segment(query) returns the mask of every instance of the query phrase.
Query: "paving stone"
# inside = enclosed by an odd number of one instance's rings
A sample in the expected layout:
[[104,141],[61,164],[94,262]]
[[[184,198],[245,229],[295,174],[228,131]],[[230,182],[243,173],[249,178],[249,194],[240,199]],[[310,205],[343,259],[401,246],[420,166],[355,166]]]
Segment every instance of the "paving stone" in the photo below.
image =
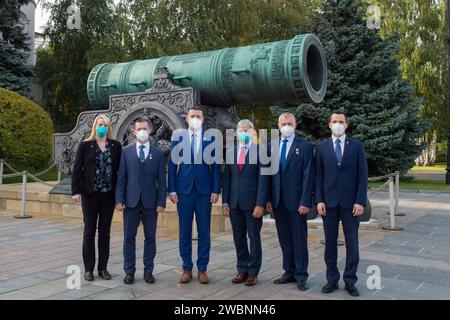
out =
[[41,283],[45,282],[45,279],[41,279],[29,276],[20,276],[22,277],[17,277],[6,280],[0,282],[0,294],[28,287]]
[[103,287],[95,285],[84,285],[86,286],[81,286],[80,289],[74,289],[67,291],[66,291],[49,296],[44,299],[46,300],[70,300],[81,299],[110,289]]
[[[282,274],[282,258],[276,230],[270,221],[264,221],[261,237],[263,241],[263,262],[256,287],[232,284],[231,279],[236,272],[236,253],[231,233],[213,234],[209,270],[210,284],[202,285],[196,280],[197,271],[194,266],[194,280],[188,284],[180,284],[181,264],[178,247],[178,233],[158,229],[154,275],[156,279],[156,284],[147,284],[142,278],[143,234],[141,228],[138,232],[137,243],[136,279],[134,285],[124,285],[123,280],[123,227],[121,223],[113,223],[111,233],[111,253],[108,268],[113,277],[109,282],[95,275],[95,282],[88,282],[81,278],[81,290],[68,290],[65,284],[67,277],[66,270],[69,265],[77,265],[84,271],[81,254],[83,224],[81,220],[67,217],[35,217],[26,221],[19,221],[12,218],[13,212],[0,212],[0,299],[154,299],[228,299],[232,300],[303,299],[337,299],[354,300],[344,290],[344,282],[340,281],[340,289],[330,295],[323,295],[320,290],[325,283],[324,246],[319,243],[324,236],[322,229],[310,229],[308,233],[309,267],[308,292],[300,292],[295,284],[275,285],[271,282]],[[405,226],[404,231],[360,230],[360,261],[357,285],[361,293],[359,300],[394,299],[450,299],[450,194],[401,194],[400,209],[408,214],[403,217],[396,217],[397,224]],[[370,197],[374,207],[373,218],[387,222],[388,203],[386,194],[380,193]],[[367,266],[376,265],[381,268],[381,288],[370,290],[367,286]],[[339,259],[338,264],[342,275],[345,263],[345,247],[339,247]],[[193,263],[197,258],[197,242],[193,241]]]
[[125,300],[136,299],[144,295],[145,293],[144,291],[130,287],[132,288],[119,287],[106,290],[93,294],[86,297],[82,298],[82,300]]

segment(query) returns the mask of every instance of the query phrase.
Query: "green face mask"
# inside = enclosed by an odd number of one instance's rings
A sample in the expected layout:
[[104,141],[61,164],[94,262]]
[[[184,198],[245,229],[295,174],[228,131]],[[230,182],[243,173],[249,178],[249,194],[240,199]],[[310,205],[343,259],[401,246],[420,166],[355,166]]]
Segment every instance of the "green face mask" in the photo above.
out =
[[104,126],[99,126],[96,131],[98,136],[98,137],[102,138],[105,137],[108,131],[108,127]]
[[249,134],[246,132],[242,132],[238,134],[238,137],[240,141],[246,144],[249,142],[250,138]]

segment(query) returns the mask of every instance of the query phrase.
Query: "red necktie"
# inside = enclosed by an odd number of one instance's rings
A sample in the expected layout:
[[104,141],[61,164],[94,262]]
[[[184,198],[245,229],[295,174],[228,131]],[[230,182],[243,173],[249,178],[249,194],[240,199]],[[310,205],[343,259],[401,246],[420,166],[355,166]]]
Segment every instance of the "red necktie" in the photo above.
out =
[[242,146],[239,154],[238,164],[238,168],[239,172],[241,172],[244,165],[245,159],[245,146]]

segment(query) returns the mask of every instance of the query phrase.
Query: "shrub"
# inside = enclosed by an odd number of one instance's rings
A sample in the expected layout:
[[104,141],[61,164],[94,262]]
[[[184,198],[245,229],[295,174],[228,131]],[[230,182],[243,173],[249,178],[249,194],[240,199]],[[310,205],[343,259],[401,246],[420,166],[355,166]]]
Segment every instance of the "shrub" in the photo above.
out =
[[52,154],[52,146],[53,124],[47,112],[34,102],[14,92],[0,87],[0,158],[4,159],[14,167],[20,170],[30,169],[30,171],[40,169],[47,165]]

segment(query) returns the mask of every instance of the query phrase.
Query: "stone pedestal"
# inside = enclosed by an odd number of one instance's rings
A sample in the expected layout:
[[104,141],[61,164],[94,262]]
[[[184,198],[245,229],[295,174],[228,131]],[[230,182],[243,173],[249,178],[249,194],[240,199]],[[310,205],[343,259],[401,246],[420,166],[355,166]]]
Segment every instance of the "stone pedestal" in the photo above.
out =
[[[70,195],[53,194],[49,194],[49,187],[34,183],[27,184],[26,209],[27,213],[34,216],[62,216],[82,219],[82,211],[80,203],[73,202]],[[16,212],[20,212],[21,208],[21,184],[12,184],[10,185],[0,185],[0,210]],[[161,214],[158,219],[158,228],[163,228],[170,231],[178,232],[178,216],[176,206],[167,199],[167,206],[165,212]],[[213,205],[212,209],[211,226],[211,232],[215,233],[231,231],[231,226],[229,220],[222,215],[221,206],[221,199],[220,197],[218,203]],[[116,210],[113,217],[113,222],[118,223],[123,223],[122,212]]]

